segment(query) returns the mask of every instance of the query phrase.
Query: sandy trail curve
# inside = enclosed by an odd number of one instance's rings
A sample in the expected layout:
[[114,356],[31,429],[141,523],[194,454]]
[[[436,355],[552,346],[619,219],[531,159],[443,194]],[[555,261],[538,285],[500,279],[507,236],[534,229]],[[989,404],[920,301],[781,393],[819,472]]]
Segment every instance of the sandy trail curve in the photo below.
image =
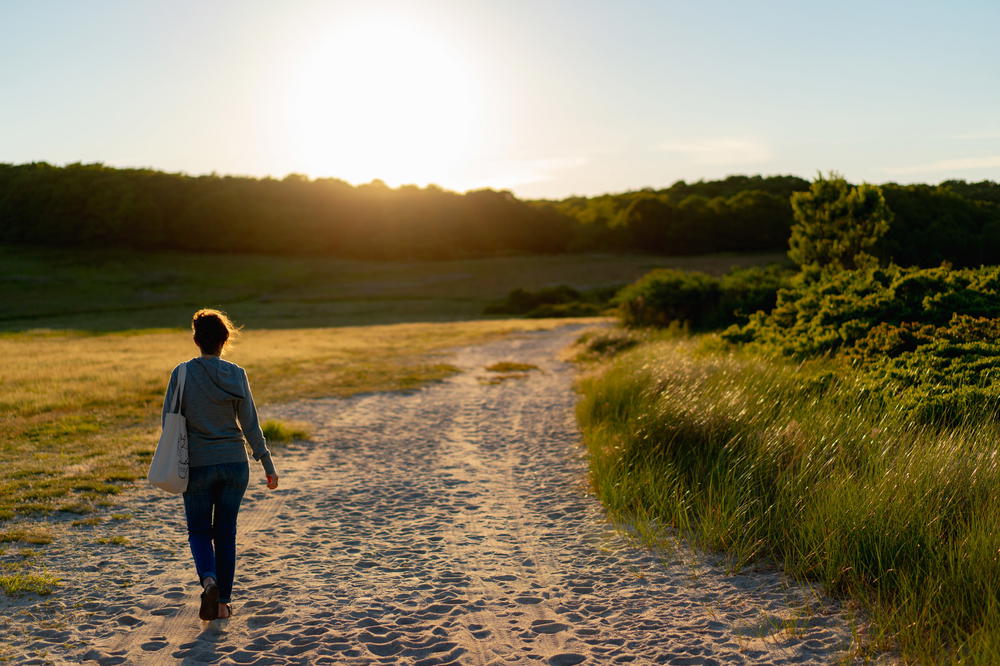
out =
[[[557,353],[577,336],[580,327],[566,327],[459,350],[452,360],[464,373],[412,394],[373,394],[347,399],[308,400],[268,407],[263,416],[308,421],[315,426],[314,440],[276,453],[283,489],[268,494],[256,469],[241,517],[234,619],[203,624],[196,616],[196,582],[188,554],[179,499],[142,487],[125,501],[133,519],[108,524],[133,543],[129,547],[75,543],[68,536],[53,546],[54,566],[71,572],[62,595],[47,606],[48,626],[29,607],[10,604],[3,608],[13,649],[38,662],[288,664],[514,664],[518,663],[825,664],[844,659],[852,648],[852,624],[847,612],[807,588],[792,585],[777,572],[758,570],[729,575],[718,560],[682,548],[656,554],[633,544],[607,524],[599,502],[586,492],[586,464],[574,418],[573,367],[557,360]],[[538,365],[524,377],[492,383],[486,367],[500,360]]]

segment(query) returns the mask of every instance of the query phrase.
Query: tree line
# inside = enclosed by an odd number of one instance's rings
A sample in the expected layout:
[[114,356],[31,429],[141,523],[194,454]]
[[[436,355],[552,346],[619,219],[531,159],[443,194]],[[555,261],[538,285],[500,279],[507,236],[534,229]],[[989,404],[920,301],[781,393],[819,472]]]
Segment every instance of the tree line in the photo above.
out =
[[[390,188],[380,181],[355,186],[336,179],[313,179],[293,174],[282,179],[227,176],[195,176],[144,169],[118,169],[99,164],[0,164],[0,243],[276,254],[312,254],[371,259],[438,259],[520,253],[552,253],[598,251],[688,254],[787,250],[793,219],[791,195],[809,190],[810,182],[793,176],[732,176],[718,181],[677,182],[667,188],[555,200],[520,200],[509,192],[484,189],[460,194],[434,186]],[[945,259],[960,267],[1000,262],[1000,183],[947,181],[937,185],[881,185],[885,201],[892,213],[892,224],[872,252],[902,265],[936,265]]]
[[447,258],[505,253],[548,253],[564,251],[572,234],[572,221],[549,207],[522,202],[506,191],[481,190],[460,194],[432,186],[390,188],[380,181],[354,186],[336,179],[314,179],[292,174],[281,180],[226,176],[190,176],[143,169],[118,169],[96,164],[75,164],[64,167],[37,163],[20,165],[0,165],[0,242],[243,253],[312,254],[375,259]]

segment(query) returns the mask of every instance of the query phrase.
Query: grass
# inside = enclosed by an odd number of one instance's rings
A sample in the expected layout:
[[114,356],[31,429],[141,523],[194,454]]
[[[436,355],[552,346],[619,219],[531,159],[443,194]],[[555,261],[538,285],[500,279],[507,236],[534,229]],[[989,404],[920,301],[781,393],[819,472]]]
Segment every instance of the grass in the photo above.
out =
[[16,571],[12,573],[0,573],[0,588],[7,596],[18,597],[30,594],[43,595],[49,595],[54,591],[59,582],[59,577],[43,572],[39,573],[33,572]]
[[96,543],[103,544],[126,546],[130,545],[130,541],[126,536],[119,535],[108,537],[100,537],[95,540]]
[[72,526],[92,526],[97,525],[103,522],[102,518],[98,516],[91,516],[86,518],[74,520],[71,523]]
[[800,364],[726,349],[712,337],[649,340],[596,367],[582,382],[578,415],[590,454],[592,486],[617,519],[637,524],[650,536],[672,527],[705,547],[728,552],[735,566],[762,558],[779,562],[794,576],[821,582],[829,592],[858,599],[874,622],[872,650],[897,645],[905,659],[922,663],[1000,663],[1000,508],[1000,459],[995,452],[1000,430],[996,419],[985,425],[950,427],[914,424],[902,410],[884,409],[847,368],[826,360]]
[[499,373],[503,373],[526,372],[539,369],[538,365],[513,362],[499,362],[486,367],[488,371]]
[[[108,499],[121,491],[121,484],[143,477],[156,442],[163,391],[172,366],[197,354],[189,334],[180,329],[118,332],[40,331],[0,336],[0,404],[0,461],[6,472],[0,480],[0,519],[62,511],[82,513],[114,503]],[[514,332],[544,329],[563,324],[564,320],[496,320],[484,321],[311,329],[247,330],[226,358],[247,368],[258,404],[310,397],[344,396],[373,391],[408,390],[451,376],[457,370],[440,357],[447,349],[492,339]],[[296,435],[296,428],[283,427],[278,436]]]
[[324,258],[170,253],[141,253],[111,250],[69,250],[0,246],[0,330],[19,331],[42,328],[108,331],[173,327],[186,320],[197,306],[222,306],[251,329],[304,328],[481,319],[486,306],[517,288],[537,288],[560,284],[586,289],[630,282],[653,268],[670,267],[720,274],[737,265],[765,264],[782,257],[775,254],[664,257],[637,255],[596,255],[518,256],[446,261],[400,262],[355,261]]
[[52,542],[54,538],[50,531],[43,526],[33,525],[19,525],[9,527],[0,531],[0,543],[17,542],[35,544],[47,544]]
[[308,440],[310,437],[310,429],[308,424],[287,422],[270,419],[265,421],[261,424],[263,433],[269,443],[278,442],[284,443],[294,441]]

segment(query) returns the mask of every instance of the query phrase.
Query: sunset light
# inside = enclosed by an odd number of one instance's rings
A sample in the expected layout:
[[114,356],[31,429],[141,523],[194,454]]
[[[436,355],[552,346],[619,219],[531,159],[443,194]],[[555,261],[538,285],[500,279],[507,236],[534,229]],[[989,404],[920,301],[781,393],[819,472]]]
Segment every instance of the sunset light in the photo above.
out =
[[391,185],[457,182],[480,146],[482,102],[481,89],[470,60],[435,33],[380,17],[341,25],[331,29],[327,38],[310,49],[291,79],[284,109],[291,148],[301,170],[316,176],[335,176],[353,182],[363,182],[378,178]]
[[605,664],[1000,664],[1000,53],[998,0],[944,3],[631,0],[210,0],[0,1],[0,407],[0,661],[13,663],[494,665],[597,666]]

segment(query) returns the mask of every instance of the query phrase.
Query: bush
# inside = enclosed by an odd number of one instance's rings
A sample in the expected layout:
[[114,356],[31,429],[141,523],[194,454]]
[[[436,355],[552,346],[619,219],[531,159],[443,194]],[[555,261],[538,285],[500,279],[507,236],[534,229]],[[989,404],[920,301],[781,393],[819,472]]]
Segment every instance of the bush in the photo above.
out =
[[880,324],[899,325],[905,323],[947,325],[954,314],[993,318],[1000,315],[1000,267],[954,270],[946,265],[929,269],[890,267],[874,268],[828,274],[814,281],[801,280],[793,287],[780,290],[775,308],[770,313],[756,312],[744,326],[732,326],[722,335],[731,342],[754,342],[793,357],[808,358],[849,348]]
[[780,264],[773,264],[766,267],[754,267],[732,270],[720,278],[720,286],[722,293],[720,318],[722,325],[728,325],[758,311],[770,312],[776,304],[778,290],[789,284],[792,274],[789,268]]
[[789,282],[789,270],[781,265],[774,265],[766,268],[752,268],[735,270],[720,278],[699,272],[688,272],[672,269],[656,269],[622,290],[615,299],[624,324],[628,326],[667,326],[673,322],[687,323],[692,329],[705,329],[729,325],[758,310],[769,310],[775,305],[778,289]]
[[939,326],[909,322],[897,325],[879,324],[845,352],[868,376],[868,384],[874,392],[889,386],[894,388],[892,399],[898,408],[911,413],[916,420],[927,423],[948,424],[994,418],[1000,406],[1000,346],[1000,320],[955,314],[947,325]]
[[1000,296],[1000,267],[954,270],[946,266],[930,269],[907,269],[891,266],[884,269],[867,269],[827,275],[815,281],[802,281],[795,287],[781,291],[772,313],[756,312],[746,325],[729,327],[722,336],[730,342],[746,343],[801,360],[826,355],[841,355],[864,372],[866,388],[888,408],[901,410],[920,422],[941,424],[980,419],[1000,406]]
[[610,301],[621,286],[609,286],[580,291],[565,284],[533,291],[518,289],[511,291],[505,299],[488,305],[484,310],[484,314],[505,314],[518,315],[531,318],[572,317],[597,316],[610,306]]

